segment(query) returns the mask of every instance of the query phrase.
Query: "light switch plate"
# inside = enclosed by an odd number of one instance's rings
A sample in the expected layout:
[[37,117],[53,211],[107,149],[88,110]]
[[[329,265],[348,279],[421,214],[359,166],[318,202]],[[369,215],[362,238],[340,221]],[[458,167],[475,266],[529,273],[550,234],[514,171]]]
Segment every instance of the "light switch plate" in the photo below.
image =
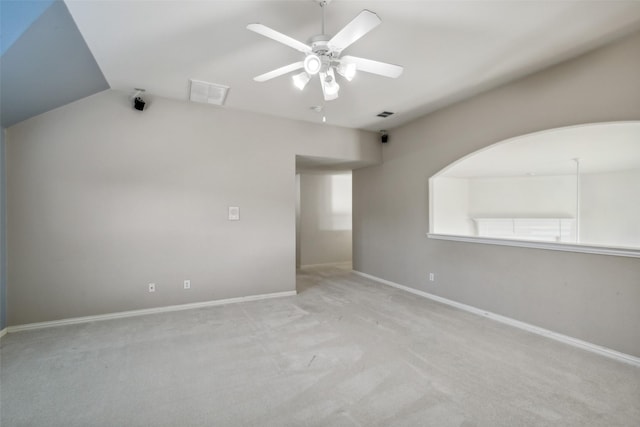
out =
[[228,210],[228,219],[232,221],[236,221],[240,220],[240,214],[239,207],[229,207]]

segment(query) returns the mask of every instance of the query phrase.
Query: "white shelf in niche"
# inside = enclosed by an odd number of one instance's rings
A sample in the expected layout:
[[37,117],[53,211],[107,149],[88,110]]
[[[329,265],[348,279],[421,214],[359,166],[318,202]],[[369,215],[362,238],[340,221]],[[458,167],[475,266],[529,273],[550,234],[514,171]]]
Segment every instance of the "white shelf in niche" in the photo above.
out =
[[549,242],[554,242],[575,243],[575,220],[572,218],[474,218],[477,230],[478,237],[499,238],[505,238],[519,240],[529,240]]
[[561,251],[604,255],[640,258],[640,250],[632,248],[621,248],[592,245],[574,244],[558,242],[550,242],[527,240],[520,240],[501,238],[494,238],[470,236],[452,235],[432,233],[427,233],[428,238],[432,239],[484,244],[507,246]]

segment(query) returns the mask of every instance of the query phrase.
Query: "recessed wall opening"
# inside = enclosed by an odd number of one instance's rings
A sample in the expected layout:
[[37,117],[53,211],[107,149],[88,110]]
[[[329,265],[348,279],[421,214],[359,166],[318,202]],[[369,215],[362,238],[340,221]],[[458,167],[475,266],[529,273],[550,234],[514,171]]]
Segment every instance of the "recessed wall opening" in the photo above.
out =
[[322,265],[342,265],[350,267],[352,259],[352,180],[351,165],[335,159],[322,159],[305,157],[297,161],[296,179],[297,193],[296,222],[296,268]]
[[460,237],[483,240],[488,243],[513,242],[550,244],[549,248],[562,250],[586,248],[598,249],[619,248],[621,254],[640,257],[640,125],[640,121],[627,122],[598,123],[554,129],[521,136],[498,143],[460,159],[430,178],[430,238]]

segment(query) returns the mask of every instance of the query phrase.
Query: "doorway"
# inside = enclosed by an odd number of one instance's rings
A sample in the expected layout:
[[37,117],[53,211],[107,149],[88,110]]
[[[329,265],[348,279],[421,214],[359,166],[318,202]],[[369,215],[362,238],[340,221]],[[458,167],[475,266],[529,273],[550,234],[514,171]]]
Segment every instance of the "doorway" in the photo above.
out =
[[350,169],[327,168],[325,163],[323,167],[309,167],[308,162],[301,168],[297,161],[296,180],[297,195],[296,200],[296,265],[297,269],[315,266],[346,265],[350,267],[352,259],[352,173]]

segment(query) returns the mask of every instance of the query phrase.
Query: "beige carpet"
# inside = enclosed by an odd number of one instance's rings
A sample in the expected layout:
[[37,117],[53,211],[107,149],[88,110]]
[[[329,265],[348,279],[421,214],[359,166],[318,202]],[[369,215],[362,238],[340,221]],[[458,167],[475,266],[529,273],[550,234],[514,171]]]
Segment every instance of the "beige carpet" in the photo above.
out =
[[297,275],[299,296],[15,333],[1,338],[0,418],[2,427],[25,426],[487,426],[640,426],[640,369],[605,358],[367,280],[340,268],[305,269]]

